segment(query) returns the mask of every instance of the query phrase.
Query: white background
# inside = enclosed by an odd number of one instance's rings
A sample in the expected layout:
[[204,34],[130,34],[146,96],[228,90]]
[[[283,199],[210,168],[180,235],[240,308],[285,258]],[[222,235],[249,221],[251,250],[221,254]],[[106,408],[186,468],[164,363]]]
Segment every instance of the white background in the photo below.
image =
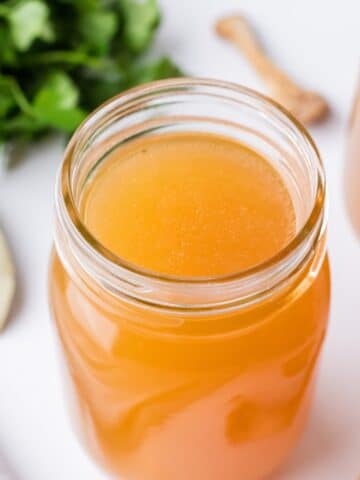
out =
[[[330,251],[333,280],[333,295],[331,324],[323,356],[315,407],[305,435],[296,451],[276,480],[356,480],[360,474],[360,244],[353,235],[343,204],[344,145],[346,125],[359,67],[360,25],[360,1],[352,0],[162,0],[164,19],[156,44],[158,52],[167,52],[190,74],[236,81],[261,90],[262,86],[240,55],[213,35],[212,24],[219,15],[239,11],[246,13],[262,34],[262,38],[272,56],[301,82],[324,93],[332,104],[332,117],[328,122],[311,130],[325,162],[330,190]],[[10,240],[18,270],[18,292],[10,324],[0,339],[0,460],[0,472],[5,463],[14,480],[101,480],[105,478],[85,455],[72,434],[64,408],[53,333],[47,307],[47,260],[51,242],[52,204],[55,174],[62,155],[62,146],[54,141],[32,149],[25,163],[15,170],[0,177],[0,219]]]

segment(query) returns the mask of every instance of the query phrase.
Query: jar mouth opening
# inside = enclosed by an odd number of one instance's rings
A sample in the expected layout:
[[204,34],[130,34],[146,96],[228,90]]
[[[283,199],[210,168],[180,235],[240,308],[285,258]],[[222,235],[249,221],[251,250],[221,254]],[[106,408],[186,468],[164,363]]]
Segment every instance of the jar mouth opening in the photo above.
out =
[[[323,230],[325,221],[324,211],[326,191],[323,165],[315,143],[303,125],[284,108],[271,99],[248,88],[229,82],[198,78],[180,78],[153,82],[130,89],[107,101],[96,110],[82,123],[73,136],[66,151],[65,155],[58,177],[56,208],[58,217],[62,217],[66,229],[70,231],[72,238],[94,258],[101,262],[102,266],[111,270],[117,278],[130,274],[130,282],[154,281],[158,284],[193,286],[225,285],[239,282],[256,281],[261,275],[269,276],[274,268],[281,270],[293,255],[302,248],[309,238],[310,233],[315,233],[319,239]],[[269,115],[275,115],[292,126],[297,136],[297,142],[305,143],[316,169],[316,183],[312,206],[307,217],[298,228],[293,239],[276,254],[263,262],[234,273],[217,276],[178,276],[154,272],[134,264],[118,256],[108,249],[93,236],[80,217],[74,195],[72,183],[72,173],[76,150],[79,142],[83,140],[89,131],[95,131],[99,123],[104,117],[112,115],[117,109],[122,108],[133,101],[148,96],[175,90],[182,90],[185,95],[190,88],[209,88],[215,90],[226,91],[255,101],[266,108]],[[314,234],[311,240],[314,244]]]

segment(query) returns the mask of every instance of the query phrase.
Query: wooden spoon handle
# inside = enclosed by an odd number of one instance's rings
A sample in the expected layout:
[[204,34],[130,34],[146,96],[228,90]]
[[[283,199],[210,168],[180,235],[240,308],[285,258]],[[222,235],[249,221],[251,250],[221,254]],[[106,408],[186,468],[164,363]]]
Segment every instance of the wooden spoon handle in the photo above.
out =
[[289,90],[296,94],[303,91],[296,83],[270,60],[264,51],[257,39],[255,34],[244,17],[240,16],[231,16],[219,20],[216,25],[216,30],[219,35],[228,40],[244,54],[263,80],[271,90],[277,90],[281,88]]

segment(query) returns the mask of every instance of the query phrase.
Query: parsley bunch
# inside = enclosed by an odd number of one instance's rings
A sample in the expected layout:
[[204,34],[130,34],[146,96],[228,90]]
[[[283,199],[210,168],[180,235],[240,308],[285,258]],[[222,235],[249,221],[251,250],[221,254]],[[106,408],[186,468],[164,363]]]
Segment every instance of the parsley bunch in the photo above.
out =
[[0,143],[5,144],[12,140],[28,142],[51,130],[71,133],[91,110],[108,98],[134,85],[148,81],[180,75],[179,70],[167,57],[145,62],[141,59],[142,54],[149,46],[159,22],[159,11],[156,0],[9,0],[0,3]]

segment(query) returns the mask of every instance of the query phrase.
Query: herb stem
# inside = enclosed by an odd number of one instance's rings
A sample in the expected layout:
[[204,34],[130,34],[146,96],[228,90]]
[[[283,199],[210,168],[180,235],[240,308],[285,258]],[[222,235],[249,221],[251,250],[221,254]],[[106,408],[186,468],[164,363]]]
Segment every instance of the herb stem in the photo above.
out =
[[33,116],[33,110],[29,102],[23,93],[17,81],[12,77],[10,76],[2,77],[7,81],[13,95],[13,97],[18,106],[22,111],[28,115]]
[[36,64],[46,64],[44,65],[63,63],[75,65],[84,65],[92,67],[98,67],[101,63],[100,59],[96,57],[92,57],[83,52],[79,51],[72,52],[64,51],[53,51],[49,52],[45,52],[34,54],[28,57],[26,63],[31,65]]

